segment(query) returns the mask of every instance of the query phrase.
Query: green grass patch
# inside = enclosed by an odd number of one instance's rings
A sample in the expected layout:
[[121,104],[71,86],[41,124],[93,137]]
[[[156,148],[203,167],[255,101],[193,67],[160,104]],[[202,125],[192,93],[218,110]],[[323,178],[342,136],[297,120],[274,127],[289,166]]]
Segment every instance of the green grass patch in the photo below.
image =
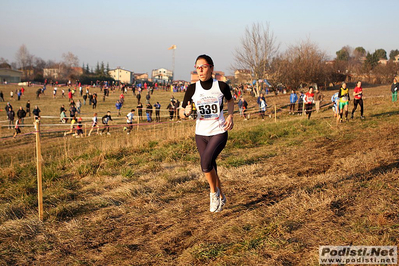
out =
[[123,167],[121,170],[121,175],[124,177],[129,178],[133,178],[135,175],[135,171],[131,168],[127,167]]
[[198,262],[205,263],[214,260],[218,257],[222,255],[225,250],[227,249],[228,245],[224,244],[200,244],[199,246],[195,247],[193,251],[191,253]]
[[276,156],[278,154],[275,152],[267,152],[267,153],[259,155],[249,156],[251,155],[245,155],[241,157],[237,156],[229,156],[224,160],[220,162],[220,165],[222,165],[226,167],[236,167],[258,163],[260,163],[265,159],[271,158]]

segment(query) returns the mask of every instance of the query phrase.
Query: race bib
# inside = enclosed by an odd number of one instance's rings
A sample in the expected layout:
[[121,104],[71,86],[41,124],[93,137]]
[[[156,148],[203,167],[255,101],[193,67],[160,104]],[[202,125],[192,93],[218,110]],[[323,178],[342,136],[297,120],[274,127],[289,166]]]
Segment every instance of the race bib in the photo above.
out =
[[213,97],[206,97],[208,98],[203,98],[201,99],[196,103],[200,120],[218,120],[220,115],[219,104],[219,102],[217,98]]

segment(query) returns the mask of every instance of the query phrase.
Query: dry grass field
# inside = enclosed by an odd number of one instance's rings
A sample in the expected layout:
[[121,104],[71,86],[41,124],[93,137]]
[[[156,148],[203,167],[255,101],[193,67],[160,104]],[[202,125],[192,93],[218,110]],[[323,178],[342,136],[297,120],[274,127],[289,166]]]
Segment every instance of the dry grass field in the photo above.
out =
[[[122,130],[124,119],[115,120],[109,136],[95,136],[80,138],[64,137],[63,132],[68,128],[58,123],[59,106],[68,104],[66,99],[52,99],[51,88],[41,100],[36,99],[30,87],[19,103],[15,98],[11,102],[15,109],[30,99],[33,106],[37,104],[42,110],[42,135],[44,218],[42,222],[37,219],[37,197],[34,135],[25,135],[12,139],[13,130],[2,127],[0,131],[0,265],[285,265],[318,265],[318,249],[320,245],[398,245],[399,239],[399,150],[399,107],[391,103],[389,86],[369,87],[365,86],[365,120],[360,120],[359,109],[354,119],[337,125],[329,108],[324,108],[309,120],[297,115],[289,115],[286,108],[289,95],[270,96],[266,100],[272,112],[277,104],[277,117],[275,123],[274,114],[263,121],[254,113],[246,122],[236,114],[235,127],[229,134],[228,144],[218,159],[218,168],[227,199],[226,209],[219,213],[209,213],[209,188],[201,172],[194,139],[194,121],[170,122],[166,117],[159,124],[142,122],[129,136]],[[97,111],[100,117],[109,109],[116,118],[114,105],[120,93],[111,94],[104,103],[100,97]],[[172,93],[156,91],[150,102],[160,101],[164,112]],[[122,112],[124,118],[129,109],[136,106],[136,100],[129,91]],[[93,110],[87,105],[82,108],[82,118],[89,125]],[[8,102],[10,90],[16,86],[0,86]],[[323,91],[327,104],[334,91]],[[4,110],[0,112],[2,125],[6,125]],[[255,111],[255,99],[246,96]],[[33,128],[25,127],[23,133],[32,132]],[[180,101],[184,93],[174,93]],[[31,125],[33,120],[27,118],[25,125]]]

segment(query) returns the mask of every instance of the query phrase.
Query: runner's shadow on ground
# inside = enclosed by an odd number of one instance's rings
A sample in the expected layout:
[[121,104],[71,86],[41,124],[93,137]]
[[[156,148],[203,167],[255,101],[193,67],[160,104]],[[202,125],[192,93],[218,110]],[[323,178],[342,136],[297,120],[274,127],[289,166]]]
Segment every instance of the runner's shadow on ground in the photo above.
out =
[[233,212],[240,212],[245,209],[246,210],[250,208],[258,208],[262,206],[272,206],[279,202],[288,197],[292,194],[293,188],[287,188],[283,190],[278,192],[272,191],[270,191],[266,193],[258,195],[252,200],[244,204],[236,205],[237,208],[234,208]]
[[393,112],[388,112],[377,114],[371,115],[371,117],[381,117],[385,116],[398,115],[399,113],[399,111],[391,111]]
[[386,165],[382,165],[373,169],[369,171],[364,173],[360,173],[354,176],[356,178],[363,180],[367,180],[367,181],[372,179],[378,175],[387,173],[399,168],[399,160]]
[[[241,212],[245,210],[256,208],[269,207],[274,205],[291,196],[296,191],[296,187],[289,187],[285,188],[282,188],[278,191],[269,191],[265,193],[256,195],[252,200],[242,204],[236,205],[231,207],[232,212],[235,213]],[[364,172],[360,172],[354,175],[350,175],[343,179],[338,179],[334,182],[336,186],[340,185],[342,181],[343,182],[354,179],[358,182],[365,181],[369,181],[373,179],[378,175],[388,173],[394,170],[399,168],[399,160],[390,163],[385,165],[381,165],[368,171]],[[327,187],[327,183],[323,183],[321,187],[320,184],[316,184],[314,187],[310,187],[306,190],[311,191],[318,190],[322,188]],[[395,113],[399,113],[399,111]]]

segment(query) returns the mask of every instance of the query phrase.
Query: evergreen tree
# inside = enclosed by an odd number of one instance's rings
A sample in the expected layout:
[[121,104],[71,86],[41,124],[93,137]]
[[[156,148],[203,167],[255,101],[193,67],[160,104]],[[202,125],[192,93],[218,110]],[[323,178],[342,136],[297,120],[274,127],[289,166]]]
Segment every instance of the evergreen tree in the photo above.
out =
[[389,59],[391,60],[395,60],[395,55],[396,57],[399,53],[399,50],[397,49],[395,50],[391,50],[389,55]]
[[343,47],[342,49],[336,52],[337,58],[335,59],[342,61],[349,61],[350,57],[350,55],[348,49],[345,48],[347,47]]
[[387,54],[385,50],[383,49],[376,49],[374,53],[376,57],[378,60],[383,59],[387,59]]
[[359,55],[357,56],[360,57],[365,56],[366,54],[366,50],[362,47],[356,47],[355,50],[355,54]]
[[99,67],[99,62],[97,62],[95,73],[96,75],[100,75],[101,74],[100,65]]
[[107,61],[106,72],[106,76],[110,76],[109,75],[110,67],[109,69],[109,64]]
[[104,63],[102,60],[101,64],[100,75],[104,76],[105,74],[105,70]]
[[366,56],[366,58],[365,65],[366,69],[370,70],[374,68],[374,67],[378,65],[379,58],[378,58],[376,53],[371,54],[368,52]]

